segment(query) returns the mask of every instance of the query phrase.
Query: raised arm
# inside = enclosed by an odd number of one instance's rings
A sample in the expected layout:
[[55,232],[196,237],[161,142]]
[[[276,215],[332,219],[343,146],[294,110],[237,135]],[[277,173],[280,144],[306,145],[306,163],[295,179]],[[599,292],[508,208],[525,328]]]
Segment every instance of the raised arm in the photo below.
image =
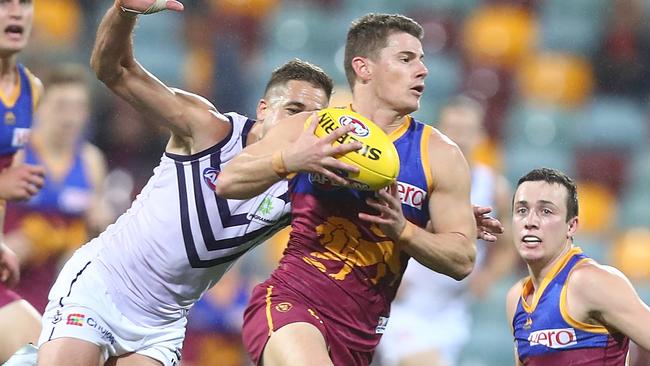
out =
[[337,169],[355,172],[356,168],[341,162],[333,157],[361,148],[360,143],[354,143],[332,146],[333,142],[352,130],[352,126],[343,127],[322,138],[314,136],[317,120],[314,113],[308,128],[304,129],[305,120],[311,115],[307,113],[300,113],[281,121],[274,127],[259,141],[248,146],[221,171],[215,187],[215,192],[221,197],[235,199],[244,199],[258,195],[273,184],[293,173],[304,171],[317,172],[326,175],[329,179],[342,185],[346,184],[346,180],[332,172]]
[[569,314],[575,319],[585,322],[597,322],[611,330],[615,330],[624,334],[646,351],[650,351],[650,308],[641,300],[630,282],[621,272],[614,268],[593,263],[585,263],[574,269],[570,277],[567,292],[567,301],[569,305]]
[[[193,153],[209,147],[228,133],[226,118],[219,114],[214,106],[202,97],[186,92],[168,87],[141,66],[133,57],[132,34],[137,18],[132,12],[122,10],[121,6],[144,11],[159,2],[152,0],[119,0],[106,13],[99,27],[95,44],[91,58],[91,64],[98,78],[116,94],[131,104],[136,110],[164,124],[171,130],[174,137],[179,139],[178,144],[191,150],[185,153]],[[173,9],[180,10],[177,2],[167,1],[168,4],[177,4]]]

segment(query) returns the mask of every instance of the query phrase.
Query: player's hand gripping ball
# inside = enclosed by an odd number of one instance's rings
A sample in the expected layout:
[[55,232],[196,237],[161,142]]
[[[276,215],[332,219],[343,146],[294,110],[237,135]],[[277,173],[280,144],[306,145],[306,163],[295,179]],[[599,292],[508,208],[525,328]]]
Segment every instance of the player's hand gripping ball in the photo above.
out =
[[135,15],[142,14],[150,14],[166,10],[182,11],[184,7],[179,1],[171,0],[116,0],[116,3],[124,12]]
[[[359,168],[359,173],[355,175],[349,174],[344,178],[350,180],[350,187],[359,190],[379,190],[393,183],[399,174],[400,164],[398,153],[392,141],[383,130],[368,119],[359,114],[344,108],[325,108],[318,113],[318,124],[314,132],[316,136],[321,137],[329,134],[336,129],[348,125],[354,125],[354,130],[337,140],[333,144],[351,143],[355,141],[359,142],[364,146],[359,150],[350,152],[338,157],[339,160]],[[309,126],[311,118],[305,122],[305,127]]]

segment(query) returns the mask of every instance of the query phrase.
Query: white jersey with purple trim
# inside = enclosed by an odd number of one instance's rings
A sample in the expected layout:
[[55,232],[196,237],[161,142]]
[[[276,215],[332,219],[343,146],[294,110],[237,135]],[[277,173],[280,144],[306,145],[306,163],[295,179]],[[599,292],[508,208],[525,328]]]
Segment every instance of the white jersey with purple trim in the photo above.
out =
[[233,126],[231,135],[207,150],[188,156],[165,153],[151,178],[128,210],[102,234],[87,245],[100,247],[97,251],[97,267],[108,288],[108,292],[118,309],[128,318],[143,325],[158,326],[171,323],[185,316],[190,307],[217,281],[240,256],[288,224],[290,208],[286,181],[278,182],[258,197],[247,200],[228,200],[218,197],[214,192],[214,185],[222,167],[242,150],[254,121],[233,112],[227,115]]

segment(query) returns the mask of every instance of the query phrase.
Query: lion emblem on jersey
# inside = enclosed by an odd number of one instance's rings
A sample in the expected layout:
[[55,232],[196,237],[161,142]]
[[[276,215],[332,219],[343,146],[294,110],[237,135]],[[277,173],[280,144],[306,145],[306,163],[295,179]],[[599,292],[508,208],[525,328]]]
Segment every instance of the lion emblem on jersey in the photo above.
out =
[[[394,274],[399,274],[401,268],[399,251],[394,243],[383,234],[379,228],[373,225],[371,229],[379,238],[386,239],[376,242],[367,240],[362,237],[357,227],[349,220],[339,217],[329,217],[327,221],[316,228],[321,244],[325,247],[325,252],[312,252],[309,257],[303,257],[304,261],[314,266],[336,280],[344,280],[354,267],[367,267],[376,265],[376,275],[369,279],[373,284],[377,284],[389,271]],[[333,266],[327,267],[322,260],[341,262],[342,266],[337,272],[332,272],[337,268]]]

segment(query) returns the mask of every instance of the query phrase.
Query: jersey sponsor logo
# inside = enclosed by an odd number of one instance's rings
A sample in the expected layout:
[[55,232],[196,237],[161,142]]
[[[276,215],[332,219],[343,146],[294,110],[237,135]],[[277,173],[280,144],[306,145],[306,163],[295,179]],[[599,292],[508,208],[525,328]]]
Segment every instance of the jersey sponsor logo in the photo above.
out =
[[383,334],[385,331],[386,327],[388,323],[388,317],[385,317],[381,316],[383,317],[379,317],[378,324],[375,330],[375,333],[378,334]]
[[266,194],[261,200],[259,204],[254,211],[247,213],[247,219],[253,222],[256,222],[263,225],[269,225],[278,222],[282,215],[285,205],[284,201],[276,197]]
[[91,327],[98,331],[101,334],[101,338],[105,340],[111,344],[111,345],[115,344],[115,339],[113,333],[103,325],[98,323],[94,318],[90,317],[88,317],[86,321],[86,324]]
[[339,118],[339,122],[341,126],[345,126],[352,125],[355,129],[351,132],[360,137],[365,137],[369,136],[370,132],[368,128],[364,123],[357,119],[346,115],[344,115]]
[[534,331],[529,335],[528,340],[530,342],[530,346],[542,345],[554,349],[558,349],[567,347],[578,344],[574,328],[563,328],[561,329],[549,329]]
[[287,302],[283,302],[278,304],[277,304],[275,308],[278,312],[287,312],[291,310],[293,306],[291,303]]
[[407,183],[401,182],[397,182],[398,190],[399,195],[401,203],[421,210],[426,199],[427,195],[426,191],[416,186]]
[[213,167],[208,167],[204,169],[203,174],[202,174],[205,182],[212,191],[216,190],[215,189],[217,179],[220,172],[219,170]]
[[66,324],[69,325],[79,326],[83,326],[83,321],[85,317],[85,315],[80,313],[72,313],[67,316],[67,319]]
[[22,147],[26,145],[29,140],[30,130],[29,128],[14,128],[13,136],[12,141],[12,147]]

